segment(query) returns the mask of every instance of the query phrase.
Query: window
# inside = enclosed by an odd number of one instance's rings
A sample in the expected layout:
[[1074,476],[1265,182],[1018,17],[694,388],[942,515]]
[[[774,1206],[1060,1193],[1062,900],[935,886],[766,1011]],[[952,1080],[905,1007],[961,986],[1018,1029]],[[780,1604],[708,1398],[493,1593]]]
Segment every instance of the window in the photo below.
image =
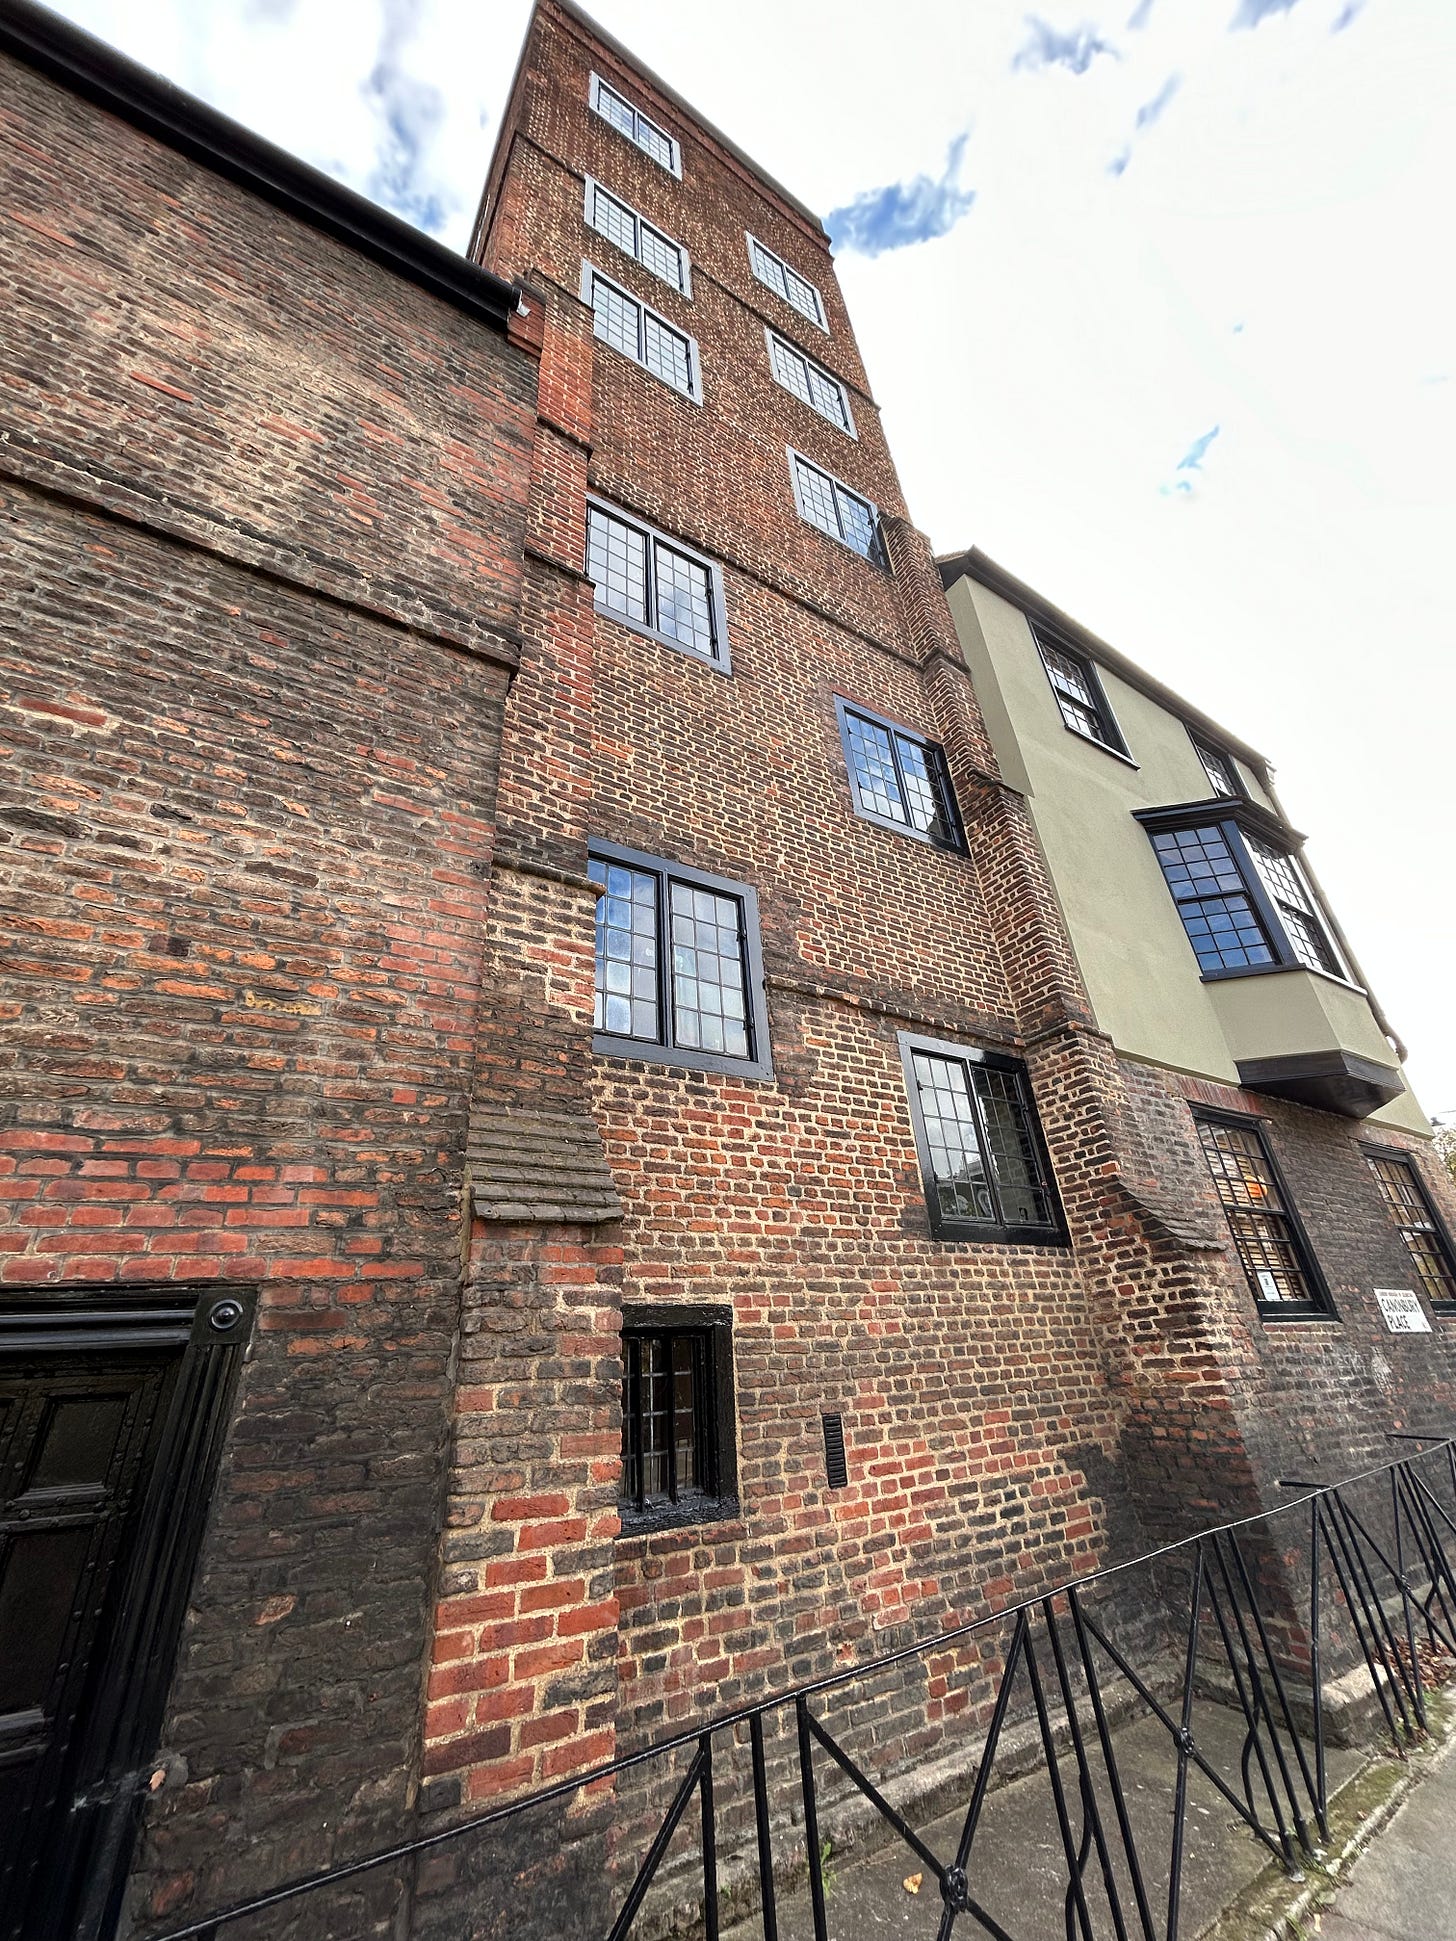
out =
[[753,1077],[772,1077],[765,1022],[756,897],[751,888],[603,842],[591,846],[588,875],[604,889],[597,902],[594,1049],[613,1055]]
[[1093,663],[1088,659],[1047,638],[1033,627],[1033,634],[1065,725],[1070,730],[1114,753],[1128,757],[1127,745],[1108,704]]
[[1404,1155],[1387,1150],[1364,1148],[1365,1158],[1379,1187],[1387,1209],[1404,1242],[1422,1291],[1435,1309],[1456,1313],[1456,1256],[1449,1236],[1439,1221],[1412,1161]]
[[965,839],[942,749],[907,730],[836,698],[836,708],[856,813],[867,820],[928,841],[942,848],[965,852]]
[[631,1307],[623,1311],[622,1457],[619,1508],[624,1534],[729,1514],[737,1507],[733,1435],[731,1311],[719,1307]]
[[681,178],[681,153],[679,143],[598,76],[593,73],[590,84],[590,104],[592,109],[673,175]]
[[1201,1144],[1229,1227],[1235,1251],[1261,1311],[1285,1315],[1333,1313],[1322,1282],[1259,1125],[1254,1122],[1196,1114]]
[[788,455],[796,506],[802,518],[883,570],[888,570],[879,534],[879,516],[876,507],[790,448]]
[[1295,858],[1271,841],[1272,831],[1255,832],[1235,817],[1213,822],[1181,823],[1178,810],[1135,811],[1145,826],[1205,978],[1303,966],[1338,977],[1345,975]]
[[768,327],[765,331],[772,371],[777,382],[851,437],[857,437],[845,388],[837,379]]
[[942,1238],[1065,1244],[1065,1233],[1025,1067],[1014,1059],[968,1047],[900,1034],[900,1044],[932,1234]]
[[754,275],[806,318],[827,331],[823,300],[817,288],[749,233],[746,238],[750,264]]
[[1220,750],[1189,734],[1199,758],[1209,785],[1214,795],[1238,798],[1243,794],[1232,759]]
[[587,223],[648,270],[691,299],[691,272],[686,250],[638,214],[636,210],[588,176],[585,186],[585,218]]
[[720,569],[685,547],[593,500],[588,502],[586,574],[594,583],[596,608],[640,632],[685,651],[725,673],[730,671]]
[[586,263],[582,275],[582,299],[593,308],[595,335],[693,401],[702,402],[696,341]]

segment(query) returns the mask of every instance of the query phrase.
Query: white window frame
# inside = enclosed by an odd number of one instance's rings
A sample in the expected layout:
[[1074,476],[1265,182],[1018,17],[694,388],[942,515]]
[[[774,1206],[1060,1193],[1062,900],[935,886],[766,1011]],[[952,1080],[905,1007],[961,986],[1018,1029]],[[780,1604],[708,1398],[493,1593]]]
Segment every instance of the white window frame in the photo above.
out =
[[[588,174],[585,178],[584,215],[587,226],[610,242],[624,254],[690,301],[692,297],[691,265],[687,248],[657,224],[644,216],[622,196]],[[636,249],[630,252],[625,250],[613,235],[596,223],[595,216],[595,201],[598,190],[624,210],[633,220]],[[652,231],[666,245],[677,252],[683,280],[680,284],[666,277],[641,255],[641,232],[644,227]]]
[[587,505],[643,536],[648,542],[648,574],[655,593],[654,548],[659,543],[706,571],[718,653],[715,657],[646,622],[639,621],[598,599],[594,587],[594,611],[628,630],[655,641],[720,674],[731,676],[732,669],[721,566],[672,534],[668,534],[599,495],[587,493]]
[[[863,493],[851,487],[828,471],[826,467],[790,445],[786,449],[788,465],[796,508],[801,519],[815,531],[841,545],[855,557],[885,573],[890,571],[888,558],[880,538],[881,516],[878,506]],[[839,534],[829,534],[806,510],[801,493],[798,467],[801,463],[828,481],[837,493],[843,493],[868,509],[872,515],[876,549],[869,554],[862,553]]]
[[[688,347],[689,389],[684,392],[646,363],[645,359],[619,352],[657,381],[662,382],[677,395],[699,405],[703,402],[700,358],[697,339],[637,296],[621,282],[600,269],[588,259],[583,259],[580,293],[582,301],[594,314],[593,281],[599,278],[625,300],[656,320],[663,328],[685,341]],[[608,343],[608,348],[616,350],[617,346]],[[607,341],[597,336],[596,341]]]
[[[751,232],[745,232],[746,251],[751,272],[755,279],[786,303],[796,316],[801,316],[828,334],[827,312],[822,293],[810,280]],[[790,272],[811,291],[818,307],[818,316],[810,316],[760,275],[754,254],[755,247],[760,250],[786,272]]]
[[[848,388],[840,378],[813,359],[789,338],[769,325],[764,325],[770,371],[776,383],[843,434],[858,439]],[[834,387],[840,398],[844,412],[843,420],[824,411],[811,399],[803,399],[784,382],[779,373],[775,358],[776,344],[800,360],[826,383]]]
[[[677,179],[682,177],[681,148],[677,139],[651,117],[646,114],[618,87],[592,72],[590,76],[589,103],[591,110],[607,122],[611,127]],[[637,121],[644,122],[658,134],[669,145],[670,161],[664,164],[635,134],[630,136],[606,115],[600,105],[600,92],[604,88],[628,107]]]

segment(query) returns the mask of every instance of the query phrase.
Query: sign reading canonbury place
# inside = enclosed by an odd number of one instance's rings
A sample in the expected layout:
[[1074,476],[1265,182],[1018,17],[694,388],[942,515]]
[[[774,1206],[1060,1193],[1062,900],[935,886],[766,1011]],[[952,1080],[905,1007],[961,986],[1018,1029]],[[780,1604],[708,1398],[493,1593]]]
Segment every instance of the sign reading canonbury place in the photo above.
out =
[[1405,1289],[1387,1289],[1375,1288],[1374,1293],[1383,1313],[1388,1330],[1393,1333],[1432,1332],[1432,1325],[1413,1290]]

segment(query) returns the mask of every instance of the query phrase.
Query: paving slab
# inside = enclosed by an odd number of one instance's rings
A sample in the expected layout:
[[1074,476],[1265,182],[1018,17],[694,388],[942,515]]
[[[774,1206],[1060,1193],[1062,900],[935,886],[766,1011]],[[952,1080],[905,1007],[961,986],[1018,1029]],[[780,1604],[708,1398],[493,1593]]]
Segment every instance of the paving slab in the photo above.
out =
[[1348,1876],[1319,1920],[1320,1941],[1456,1941],[1456,1747],[1449,1748],[1349,1870]]

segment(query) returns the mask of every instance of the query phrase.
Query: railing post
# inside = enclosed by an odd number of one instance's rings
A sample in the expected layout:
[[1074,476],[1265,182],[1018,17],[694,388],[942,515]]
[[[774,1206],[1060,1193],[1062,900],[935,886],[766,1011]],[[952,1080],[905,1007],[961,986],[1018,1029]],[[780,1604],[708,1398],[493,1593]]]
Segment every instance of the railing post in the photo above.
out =
[[806,1698],[801,1694],[796,1700],[796,1712],[801,1780],[815,1941],[827,1941],[827,1930],[812,1751]]
[[770,1823],[763,1735],[763,1711],[754,1711],[749,1720],[762,1920],[764,1941],[778,1941]]
[[712,1733],[708,1730],[699,1739],[699,1756],[701,1768],[700,1793],[704,1885],[704,1918],[706,1941],[718,1941],[719,1927],[719,1904],[717,1872]]

